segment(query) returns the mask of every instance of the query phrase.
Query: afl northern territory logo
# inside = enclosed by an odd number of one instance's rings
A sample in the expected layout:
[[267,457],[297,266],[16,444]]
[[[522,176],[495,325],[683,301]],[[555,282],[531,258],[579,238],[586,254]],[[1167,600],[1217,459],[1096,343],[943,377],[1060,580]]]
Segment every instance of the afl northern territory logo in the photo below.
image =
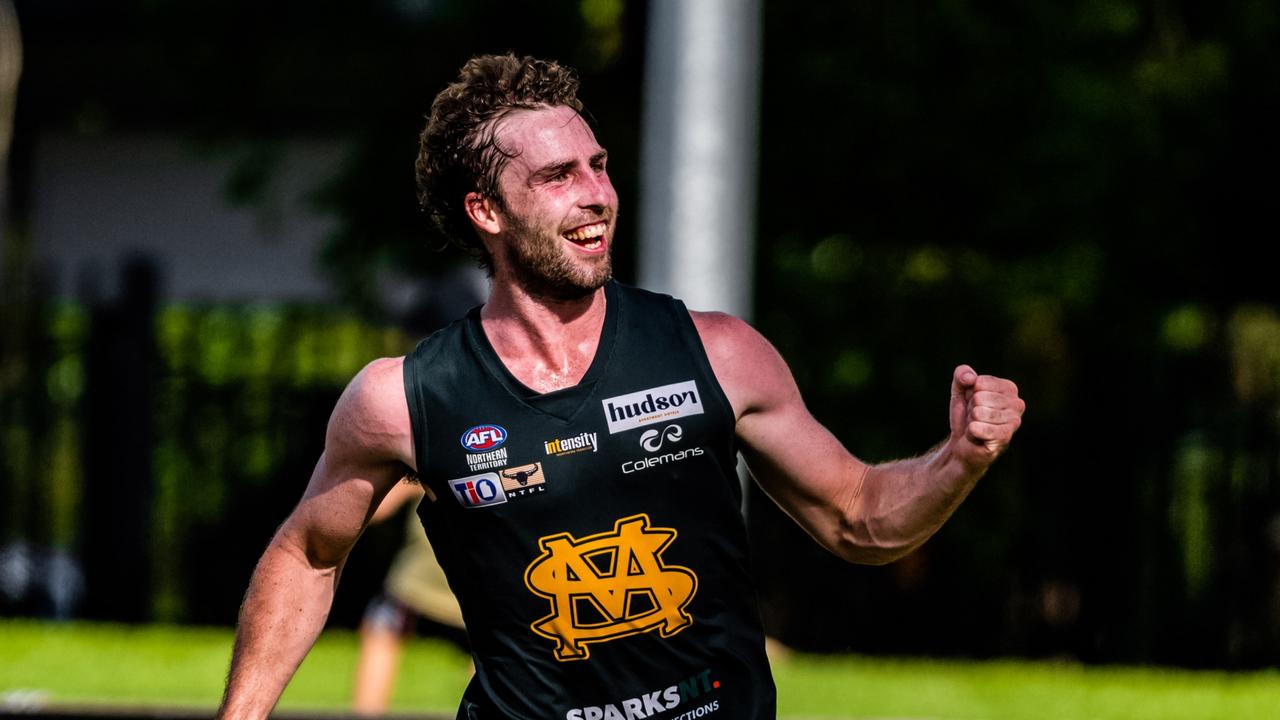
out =
[[651,527],[648,514],[639,514],[616,520],[613,530],[576,539],[566,532],[540,538],[541,555],[528,566],[524,581],[531,592],[550,601],[552,613],[530,625],[534,632],[556,642],[555,657],[562,661],[589,659],[589,643],[604,642],[656,629],[662,637],[671,637],[694,622],[685,609],[697,591],[697,577],[689,568],[663,564],[661,554],[678,536],[674,528]]
[[462,434],[460,441],[464,448],[472,452],[483,452],[493,450],[504,444],[508,436],[506,429],[498,425],[486,424],[471,427]]

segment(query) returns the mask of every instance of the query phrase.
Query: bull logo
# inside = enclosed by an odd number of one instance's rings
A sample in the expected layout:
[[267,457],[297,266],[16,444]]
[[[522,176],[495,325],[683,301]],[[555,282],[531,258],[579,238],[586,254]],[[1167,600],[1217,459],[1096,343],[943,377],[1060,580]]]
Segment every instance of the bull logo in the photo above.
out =
[[524,581],[531,592],[550,601],[551,614],[531,624],[532,631],[556,642],[555,657],[561,661],[589,659],[589,643],[604,642],[657,629],[661,637],[671,637],[694,622],[685,609],[697,591],[697,576],[688,568],[664,564],[660,555],[678,535],[674,528],[651,527],[647,513],[616,520],[613,530],[576,539],[566,532],[540,538],[541,553],[527,568]]
[[504,488],[508,490],[512,490],[532,484],[542,484],[545,480],[540,476],[542,472],[541,463],[535,463],[528,466],[505,469],[501,471]]

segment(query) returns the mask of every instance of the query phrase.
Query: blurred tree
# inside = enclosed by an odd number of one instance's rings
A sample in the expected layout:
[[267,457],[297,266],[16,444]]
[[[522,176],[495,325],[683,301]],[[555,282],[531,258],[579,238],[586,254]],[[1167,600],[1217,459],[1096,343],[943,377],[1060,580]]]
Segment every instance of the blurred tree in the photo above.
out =
[[[345,147],[345,161],[332,176],[314,178],[311,196],[316,211],[334,218],[336,230],[325,241],[324,262],[353,316],[316,308],[161,308],[154,331],[158,365],[147,379],[155,399],[136,408],[154,414],[154,437],[92,422],[87,438],[30,410],[54,409],[77,418],[81,396],[66,390],[90,377],[90,396],[101,398],[118,391],[108,374],[85,371],[128,355],[110,352],[106,306],[80,335],[62,333],[43,317],[39,304],[25,297],[4,304],[6,337],[29,330],[33,339],[4,366],[19,396],[5,392],[0,423],[4,452],[5,532],[42,541],[50,526],[90,561],[93,586],[104,584],[110,565],[88,557],[113,554],[98,530],[118,524],[141,550],[119,553],[136,596],[98,594],[84,611],[102,617],[230,623],[251,567],[267,537],[294,501],[318,453],[318,432],[342,385],[372,354],[403,354],[407,340],[383,341],[385,325],[414,319],[391,315],[377,286],[393,275],[439,275],[464,258],[439,251],[445,244],[418,209],[412,170],[419,132],[432,97],[473,53],[513,51],[560,58],[581,69],[585,97],[619,166],[635,168],[639,96],[608,90],[638,84],[643,10],[617,0],[563,0],[535,5],[451,0],[379,0],[357,6],[333,2],[199,2],[178,4],[133,0],[89,4],[63,0],[20,3],[29,57],[17,121],[17,187],[31,187],[30,157],[41,134],[63,132],[91,138],[160,132],[187,136],[195,154],[230,156],[236,163],[223,188],[229,203],[253,206],[267,205],[288,141],[324,137]],[[125,438],[154,446],[131,457],[152,467],[123,498],[131,511],[149,506],[150,523],[104,513],[119,486],[116,470],[93,462]],[[38,496],[51,447],[61,479],[48,502]],[[347,573],[352,586],[376,586],[377,557]],[[353,623],[364,602],[341,597],[333,617]],[[634,206],[634,173],[614,176],[625,206]],[[34,380],[48,371],[59,402],[50,403]],[[98,480],[80,504],[81,472]],[[633,259],[619,257],[620,273],[629,274]],[[58,307],[56,318],[73,317],[77,308]],[[43,343],[67,356],[36,353]],[[78,462],[82,442],[91,462]]]
[[[643,8],[617,0],[562,0],[533,4],[478,0],[382,0],[361,4],[291,0],[264,5],[246,0],[165,3],[123,0],[83,7],[68,0],[22,4],[30,35],[30,81],[24,85],[24,112],[29,132],[59,129],[91,134],[181,130],[207,153],[233,153],[239,166],[225,188],[230,201],[249,204],[260,202],[280,158],[279,144],[302,135],[336,138],[347,148],[345,161],[336,175],[317,179],[313,195],[316,208],[337,220],[335,233],[326,239],[325,264],[346,300],[375,318],[383,312],[375,288],[386,272],[431,274],[461,260],[460,255],[436,253],[445,243],[418,208],[413,172],[418,137],[432,97],[473,53],[512,51],[562,59],[581,70],[584,98],[620,166],[616,181],[625,207],[633,206],[639,94],[611,91],[640,83]],[[630,252],[619,260],[625,275],[635,263]]]
[[[1280,9],[1261,0],[1209,5],[1184,0],[987,3],[909,1],[896,3],[766,3],[756,314],[760,326],[788,358],[814,413],[861,455],[876,461],[915,452],[944,434],[947,377],[959,361],[1018,380],[1029,414],[1015,445],[938,537],[907,561],[885,568],[851,568],[827,556],[758,495],[751,515],[768,625],[790,643],[822,650],[1038,655],[1237,666],[1280,662],[1280,519],[1277,285],[1267,251],[1275,194],[1265,175],[1280,157]],[[21,3],[28,63],[19,99],[14,160],[15,193],[28,184],[30,147],[38,133],[53,130],[89,135],[179,129],[203,152],[234,154],[239,162],[225,189],[234,202],[260,203],[286,140],[303,134],[337,138],[348,150],[339,174],[316,180],[315,203],[338,221],[324,253],[336,283],[364,319],[385,315],[374,290],[388,272],[433,273],[459,257],[432,252],[443,243],[417,209],[412,176],[416,139],[431,97],[472,53],[512,49],[577,64],[623,200],[619,275],[631,278],[633,227],[644,3],[608,0],[502,3],[495,0],[380,0],[359,5],[292,0],[276,3],[41,0]],[[163,540],[185,532],[202,574],[160,551],[151,561],[169,578],[152,610],[165,618],[229,619],[201,601],[245,584],[212,551],[234,507],[248,539],[226,552],[248,563],[293,495],[261,481],[271,474],[305,472],[313,449],[277,428],[328,408],[341,377],[322,387],[261,369],[295,366],[264,348],[313,359],[320,318],[270,318],[242,308],[169,308],[160,323],[162,371],[156,479]],[[8,439],[42,427],[7,410]],[[212,482],[230,467],[243,469],[224,489]],[[181,514],[189,495],[207,510]]]
[[[784,518],[762,516],[759,534],[779,546],[769,572],[792,568],[782,606],[805,596],[803,610],[779,610],[785,636],[818,648],[837,642],[891,651],[904,646],[970,652],[1068,653],[1090,659],[1162,660],[1196,664],[1273,662],[1280,649],[1232,640],[1231,610],[1265,604],[1244,563],[1276,564],[1273,552],[1257,541],[1266,523],[1254,517],[1235,546],[1223,543],[1244,507],[1280,505],[1275,454],[1263,444],[1244,449],[1240,441],[1274,426],[1235,423],[1228,359],[1217,329],[1238,302],[1276,303],[1277,289],[1252,228],[1266,225],[1267,189],[1243,170],[1278,159],[1273,126],[1280,117],[1276,11],[1260,2],[1208,7],[1195,3],[1091,0],[1069,3],[767,4],[761,207],[760,322],[791,362],[816,414],[871,460],[913,452],[945,431],[941,404],[950,368],[961,360],[1019,380],[1029,404],[1028,420],[1014,447],[910,571],[846,569],[815,552]],[[1249,499],[1227,491],[1232,463],[1253,469]],[[1068,633],[1050,628],[1061,624],[1064,586],[1080,597]],[[819,626],[800,620],[815,614],[832,619]],[[829,605],[816,614],[810,593]]]

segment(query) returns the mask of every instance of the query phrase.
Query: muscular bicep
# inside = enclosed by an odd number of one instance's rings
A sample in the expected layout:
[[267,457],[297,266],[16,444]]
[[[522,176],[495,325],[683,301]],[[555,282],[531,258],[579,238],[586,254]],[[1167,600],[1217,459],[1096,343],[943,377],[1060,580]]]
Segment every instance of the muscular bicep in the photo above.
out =
[[336,405],[327,427],[325,447],[302,498],[282,527],[279,538],[304,555],[313,567],[335,567],[341,564],[383,498],[413,465],[412,441],[399,359],[376,360],[360,372],[346,389]]
[[765,491],[789,514],[825,545],[829,534],[839,530],[839,524],[856,496],[867,466],[850,454],[830,432],[813,418],[803,404],[787,402],[748,414],[739,420],[738,433],[743,455],[753,476]]

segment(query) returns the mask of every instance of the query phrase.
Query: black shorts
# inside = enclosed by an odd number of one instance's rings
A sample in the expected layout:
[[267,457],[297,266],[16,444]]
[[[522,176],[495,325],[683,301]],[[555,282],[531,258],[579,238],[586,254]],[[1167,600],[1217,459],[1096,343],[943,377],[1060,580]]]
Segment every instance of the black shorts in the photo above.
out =
[[363,616],[363,626],[385,630],[404,638],[416,635],[441,638],[451,643],[466,653],[470,655],[470,646],[466,630],[434,621],[421,615],[412,608],[389,593],[384,592],[371,599]]

